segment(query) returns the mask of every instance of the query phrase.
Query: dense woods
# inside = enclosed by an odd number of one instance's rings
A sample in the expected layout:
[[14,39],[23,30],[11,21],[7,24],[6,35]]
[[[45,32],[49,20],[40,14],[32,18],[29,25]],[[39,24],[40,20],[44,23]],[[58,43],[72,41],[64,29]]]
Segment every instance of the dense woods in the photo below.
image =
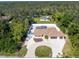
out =
[[33,20],[31,19],[36,18],[44,15],[51,15],[52,17],[53,22],[55,22],[61,29],[61,30],[69,36],[69,40],[70,40],[72,46],[71,55],[67,55],[70,56],[75,57],[79,57],[79,52],[78,54],[79,50],[79,2],[0,2],[0,54],[3,55],[10,55],[14,53],[19,51],[21,49],[22,43],[23,43],[26,36],[27,36],[27,32],[29,27],[33,22]]

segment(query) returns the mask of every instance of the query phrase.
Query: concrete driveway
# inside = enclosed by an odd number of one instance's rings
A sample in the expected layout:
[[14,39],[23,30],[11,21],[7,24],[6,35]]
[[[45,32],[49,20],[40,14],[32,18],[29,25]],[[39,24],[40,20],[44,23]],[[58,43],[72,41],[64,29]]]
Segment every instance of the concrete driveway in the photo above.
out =
[[28,49],[27,53],[24,57],[32,58],[36,58],[35,54],[35,50],[37,47],[41,45],[45,45],[51,48],[53,53],[52,52],[52,57],[56,57],[60,54],[58,53],[62,54],[62,51],[64,47],[65,41],[64,39],[58,40],[60,39],[55,40],[57,39],[52,39],[40,42],[37,42],[37,43],[32,40],[34,39],[31,39],[28,43],[27,49]]

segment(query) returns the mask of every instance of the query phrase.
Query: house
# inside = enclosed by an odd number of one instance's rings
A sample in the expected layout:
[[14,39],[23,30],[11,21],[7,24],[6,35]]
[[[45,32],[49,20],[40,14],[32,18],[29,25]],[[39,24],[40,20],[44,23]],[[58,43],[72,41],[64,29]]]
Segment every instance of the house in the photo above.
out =
[[41,18],[40,16],[40,21],[50,21],[50,16],[42,16]]
[[0,16],[0,20],[10,20],[12,18],[9,16]]
[[35,55],[35,51],[38,46],[45,46],[43,45],[50,47],[51,48],[53,53],[52,52],[52,57],[55,57],[59,56],[59,52],[62,56],[63,52],[62,51],[64,46],[66,42],[65,40],[66,38],[64,33],[60,30],[56,24],[32,24],[29,30],[30,31],[27,36],[28,36],[26,39],[25,45],[27,46],[28,51],[25,57],[37,57]]
[[65,37],[63,32],[61,31],[59,31],[55,28],[46,28],[44,29],[35,29],[34,34],[35,37],[40,38],[38,37],[43,38],[45,38],[45,36],[48,36],[48,39],[64,39]]
[[34,38],[35,40],[33,41],[36,41],[36,38],[38,38],[37,42],[38,41],[43,41],[40,39],[45,39],[45,36],[48,36],[48,39],[65,39],[66,38],[64,34],[56,25],[57,24],[32,24],[31,28],[33,29],[28,30],[31,32],[27,35],[32,38],[29,39]]

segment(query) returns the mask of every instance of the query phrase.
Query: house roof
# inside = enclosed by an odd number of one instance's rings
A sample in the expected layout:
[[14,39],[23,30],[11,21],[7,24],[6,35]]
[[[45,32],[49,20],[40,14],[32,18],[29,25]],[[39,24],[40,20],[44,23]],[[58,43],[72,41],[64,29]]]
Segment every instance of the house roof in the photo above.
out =
[[0,20],[10,20],[11,17],[9,16],[0,16]]
[[34,35],[37,37],[42,37],[44,35],[48,35],[49,37],[56,36],[64,36],[64,33],[61,31],[59,31],[55,28],[46,28],[44,29],[37,29],[34,31]]

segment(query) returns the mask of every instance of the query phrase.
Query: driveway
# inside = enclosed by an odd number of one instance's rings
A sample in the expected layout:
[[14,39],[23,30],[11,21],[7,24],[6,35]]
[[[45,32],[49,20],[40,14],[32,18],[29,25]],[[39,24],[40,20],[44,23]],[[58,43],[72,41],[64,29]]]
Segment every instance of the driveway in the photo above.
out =
[[57,57],[60,52],[61,54],[64,47],[65,41],[64,39],[50,39],[46,41],[39,42],[35,43],[32,39],[28,42],[28,45],[27,50],[28,48],[27,54],[23,57],[33,58],[37,57],[35,55],[35,50],[37,47],[41,45],[45,45],[51,48],[52,50],[52,57]]

